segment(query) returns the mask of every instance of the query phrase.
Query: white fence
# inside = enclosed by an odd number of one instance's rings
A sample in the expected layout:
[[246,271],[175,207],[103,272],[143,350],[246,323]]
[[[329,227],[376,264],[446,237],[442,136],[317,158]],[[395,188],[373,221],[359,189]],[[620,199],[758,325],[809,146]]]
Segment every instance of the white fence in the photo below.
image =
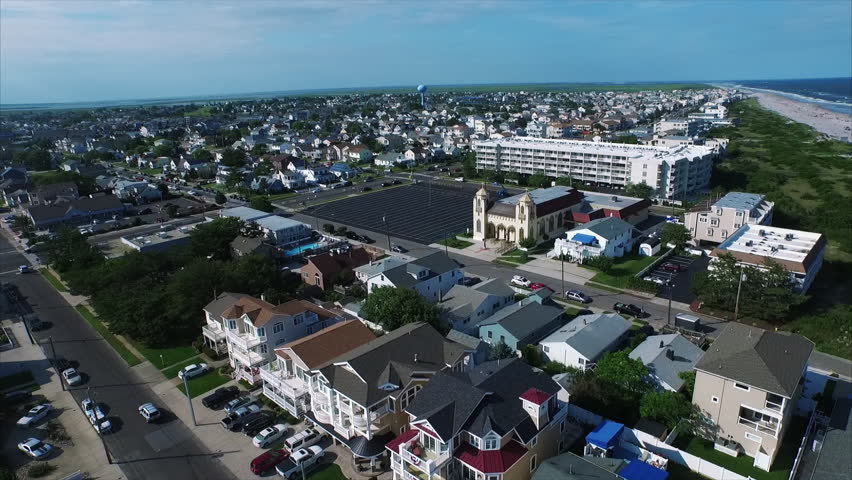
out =
[[[664,441],[642,431],[625,427],[621,435],[621,441],[640,447],[664,458],[684,466],[697,473],[714,480],[744,480],[748,478],[719,466],[711,462],[676,448],[666,442],[673,442],[677,435],[676,428]],[[596,425],[605,420],[602,416],[595,414],[575,405],[569,405],[568,415],[585,424]]]

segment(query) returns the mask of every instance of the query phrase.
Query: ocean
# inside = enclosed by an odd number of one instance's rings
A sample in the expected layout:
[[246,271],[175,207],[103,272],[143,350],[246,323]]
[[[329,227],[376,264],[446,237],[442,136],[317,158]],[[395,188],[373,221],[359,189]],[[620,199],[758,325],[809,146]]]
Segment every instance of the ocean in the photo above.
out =
[[741,86],[774,91],[791,99],[817,104],[824,108],[841,113],[852,114],[852,77],[845,77],[841,78],[807,79],[785,80],[761,80],[739,81],[734,83]]

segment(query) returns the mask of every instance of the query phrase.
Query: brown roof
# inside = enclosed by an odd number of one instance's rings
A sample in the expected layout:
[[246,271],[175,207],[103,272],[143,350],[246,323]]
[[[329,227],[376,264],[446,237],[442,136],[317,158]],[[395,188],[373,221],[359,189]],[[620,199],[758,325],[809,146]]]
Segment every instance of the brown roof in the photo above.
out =
[[276,350],[276,354],[283,359],[289,357],[283,350],[290,350],[311,370],[327,363],[337,357],[349,351],[374,339],[375,335],[362,323],[357,320],[351,320],[338,323],[313,334],[287,344]]
[[370,254],[363,248],[352,248],[348,253],[335,254],[331,252],[313,256],[308,259],[308,263],[313,265],[316,269],[324,275],[330,275],[341,271],[347,268],[352,269],[367,264],[371,258]]
[[248,296],[241,297],[232,305],[223,312],[222,316],[229,319],[242,317],[244,315],[249,317],[255,327],[262,327],[277,315],[286,315],[291,316],[308,311],[312,311],[321,317],[328,318],[333,318],[336,316],[331,312],[306,300],[292,300],[279,305],[275,306],[263,300]]

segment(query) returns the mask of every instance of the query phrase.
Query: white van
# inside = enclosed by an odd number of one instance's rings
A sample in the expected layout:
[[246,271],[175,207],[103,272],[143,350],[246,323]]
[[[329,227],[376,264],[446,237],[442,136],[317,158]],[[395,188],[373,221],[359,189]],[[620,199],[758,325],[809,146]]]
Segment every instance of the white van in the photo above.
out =
[[291,453],[303,448],[311,447],[322,439],[324,434],[320,431],[314,428],[308,428],[293,435],[285,440],[284,449]]

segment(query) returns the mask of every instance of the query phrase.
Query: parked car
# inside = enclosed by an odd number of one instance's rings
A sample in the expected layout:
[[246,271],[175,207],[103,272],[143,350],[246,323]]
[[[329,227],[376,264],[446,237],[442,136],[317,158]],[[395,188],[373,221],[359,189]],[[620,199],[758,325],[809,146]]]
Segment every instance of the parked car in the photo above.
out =
[[286,439],[284,447],[288,452],[293,452],[303,448],[309,447],[317,443],[323,439],[325,435],[323,431],[313,428],[307,428],[293,435]]
[[399,180],[393,180],[392,183],[394,185],[400,185],[401,183],[401,181]]
[[32,392],[29,390],[18,390],[14,391],[8,392],[3,395],[3,402],[7,405],[14,405],[22,402],[28,399],[32,396]]
[[399,245],[394,244],[391,249],[391,251],[398,253],[404,253],[408,252],[408,249]]
[[591,303],[592,301],[591,297],[579,290],[574,290],[572,289],[565,293],[566,299],[571,300],[582,303]]
[[277,416],[271,411],[261,411],[249,421],[243,425],[243,433],[249,437],[255,437],[265,429],[276,424],[277,420]]
[[392,185],[390,182],[382,182],[381,185],[381,187],[388,187]]
[[528,288],[534,291],[537,290],[544,288],[551,289],[542,283],[533,282],[532,284],[531,282]]
[[178,373],[178,377],[182,380],[185,378],[190,379],[204,374],[208,372],[209,368],[206,363],[202,363],[198,364],[192,364],[185,367]]
[[41,404],[30,409],[27,414],[18,420],[16,425],[21,428],[28,428],[44,418],[51,412],[52,408],[51,404]]
[[289,455],[283,448],[278,450],[270,450],[262,454],[251,461],[250,466],[251,472],[257,475],[260,475],[273,468],[289,457]]
[[82,378],[75,368],[69,368],[63,371],[62,370],[62,375],[68,385],[73,386],[78,385],[82,383]]
[[235,386],[231,386],[227,387],[222,387],[218,389],[213,393],[207,396],[202,399],[202,404],[209,409],[217,409],[226,403],[235,398],[240,394],[239,388]]
[[39,460],[47,458],[53,452],[53,447],[49,444],[35,438],[30,438],[22,442],[17,445],[18,449],[26,455],[34,459]]
[[138,409],[139,414],[145,419],[147,423],[155,422],[157,420],[162,416],[162,412],[152,403],[146,403],[139,406]]
[[481,279],[478,277],[474,277],[470,276],[472,277],[464,277],[461,282],[462,285],[467,286],[472,286],[477,284],[481,282]]
[[519,275],[516,275],[512,277],[511,282],[512,284],[523,287],[528,287],[533,283],[528,280],[528,279],[524,277]]
[[361,235],[357,240],[363,243],[370,244],[375,243],[375,240],[370,237],[365,235]]
[[665,280],[663,280],[663,278],[656,276],[647,276],[643,278],[643,280],[655,283],[661,285],[665,284]]
[[285,435],[287,431],[287,427],[282,424],[278,424],[266,428],[261,431],[253,438],[252,442],[255,447],[261,448],[265,448]]
[[22,265],[18,267],[18,269],[20,274],[29,273],[30,271],[30,267],[26,265]]
[[625,314],[640,318],[644,317],[646,315],[643,309],[637,305],[631,304],[615,303],[613,307],[614,311],[620,314]]
[[697,248],[688,248],[684,251],[692,255],[700,256],[698,257],[704,256],[705,252],[704,250]]
[[316,445],[300,449],[291,453],[290,457],[276,466],[276,472],[285,479],[295,478],[303,473],[307,473],[322,460],[323,454],[322,448]]
[[685,266],[680,264],[669,262],[662,264],[661,269],[668,272],[680,272],[685,270],[688,268]]
[[228,415],[221,420],[221,423],[224,428],[231,430],[236,430],[242,428],[242,424],[238,420],[249,415],[260,411],[261,407],[254,403],[238,408],[233,412]]
[[368,192],[372,190],[372,188],[368,186],[366,186],[361,189],[362,192]]
[[253,402],[252,398],[248,396],[241,397],[235,398],[226,403],[223,409],[227,414],[233,413],[236,409],[249,404]]
[[100,433],[106,433],[111,431],[112,427],[111,423],[103,412],[99,406],[95,405],[93,409],[86,415],[88,419],[96,431]]

